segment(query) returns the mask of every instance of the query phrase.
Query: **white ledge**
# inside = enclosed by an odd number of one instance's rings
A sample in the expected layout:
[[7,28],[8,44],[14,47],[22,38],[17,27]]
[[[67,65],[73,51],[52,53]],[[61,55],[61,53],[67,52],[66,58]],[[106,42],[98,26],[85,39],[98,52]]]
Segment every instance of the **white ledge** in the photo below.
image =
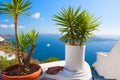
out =
[[55,61],[57,62],[53,62],[41,64],[39,65],[42,67],[43,71],[43,73],[40,77],[40,79],[44,78],[44,77],[58,80],[87,80],[85,79],[91,77],[91,71],[89,66],[87,62],[84,62],[84,66],[85,64],[84,69],[86,71],[76,72],[76,73],[66,70],[66,68],[63,69],[62,71],[55,75],[51,75],[46,73],[45,71],[50,67],[59,66],[64,66],[65,67],[65,61]]
[[109,52],[97,52],[97,55],[106,56],[108,56]]

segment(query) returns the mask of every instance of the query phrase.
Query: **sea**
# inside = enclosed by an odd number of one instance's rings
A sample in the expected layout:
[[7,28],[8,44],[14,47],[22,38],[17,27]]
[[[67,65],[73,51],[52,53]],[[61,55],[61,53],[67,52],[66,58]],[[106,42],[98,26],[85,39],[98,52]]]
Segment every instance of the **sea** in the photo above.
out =
[[[32,57],[40,61],[42,61],[52,57],[55,57],[61,60],[65,60],[65,43],[58,39],[62,36],[61,35],[55,34],[44,34],[40,36],[39,36],[37,40],[36,41],[36,45],[37,45],[33,55]],[[98,36],[94,37],[91,37],[91,40],[86,44],[85,59],[89,64],[91,67],[92,65],[96,60],[97,56],[97,52],[110,52],[111,50],[114,46],[119,38],[120,37],[108,36]],[[13,37],[7,39],[10,41],[16,39]]]

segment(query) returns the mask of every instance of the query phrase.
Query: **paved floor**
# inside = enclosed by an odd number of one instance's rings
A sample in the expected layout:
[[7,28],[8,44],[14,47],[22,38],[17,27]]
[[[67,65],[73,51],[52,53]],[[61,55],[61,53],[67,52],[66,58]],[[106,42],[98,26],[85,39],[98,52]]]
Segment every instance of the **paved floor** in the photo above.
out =
[[57,80],[55,79],[51,79],[47,78],[43,78],[39,80]]
[[[104,77],[98,75],[98,74],[94,69],[92,72],[92,76],[95,78],[92,80],[116,80],[114,79],[104,79]],[[40,79],[43,80],[56,80],[54,79],[42,78],[44,79]],[[2,80],[1,77],[0,80]]]
[[[95,70],[94,71],[93,69],[92,74],[94,78],[94,80],[105,80],[104,77],[99,76]],[[43,80],[56,80],[54,79],[42,78],[44,79],[40,79]],[[1,77],[0,80],[2,80]]]
[[[104,77],[98,75],[98,74],[94,69],[92,72],[92,75],[94,79],[92,80],[105,80]],[[56,80],[54,79],[42,78],[41,80]]]

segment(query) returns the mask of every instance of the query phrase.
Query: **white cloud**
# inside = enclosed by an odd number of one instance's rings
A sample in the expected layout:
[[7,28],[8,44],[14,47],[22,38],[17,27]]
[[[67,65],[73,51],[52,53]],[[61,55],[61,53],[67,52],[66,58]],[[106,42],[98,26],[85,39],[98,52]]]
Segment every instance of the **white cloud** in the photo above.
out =
[[25,28],[25,26],[19,25],[21,26],[17,26],[20,28]]
[[39,19],[40,17],[40,13],[38,12],[34,14],[31,16],[31,17],[35,19]]
[[10,28],[14,28],[14,24],[10,24],[9,26]]
[[[1,24],[0,27],[3,28],[14,28],[14,24],[7,25],[5,24]],[[20,29],[25,28],[25,26],[19,25],[18,28],[22,28]]]
[[8,25],[4,24],[1,24],[0,27],[4,28],[8,28]]
[[9,20],[5,19],[7,20],[0,20],[2,22],[9,22]]
[[4,20],[4,22],[9,22],[9,20]]

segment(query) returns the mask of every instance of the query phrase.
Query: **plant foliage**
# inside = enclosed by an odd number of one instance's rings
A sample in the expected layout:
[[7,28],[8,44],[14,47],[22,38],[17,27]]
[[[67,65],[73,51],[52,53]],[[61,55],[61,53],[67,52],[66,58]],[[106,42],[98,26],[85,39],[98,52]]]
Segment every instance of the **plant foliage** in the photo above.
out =
[[30,1],[26,1],[26,2],[23,0],[10,0],[13,2],[9,3],[11,2],[6,2],[0,3],[0,14],[8,14],[8,16],[13,18],[14,20],[17,13],[17,15],[29,15],[29,13],[24,13],[25,11],[30,9],[31,8],[30,4],[31,6],[31,2]]
[[[19,42],[20,44],[22,42],[23,44],[23,41],[25,38],[22,40],[18,40],[18,21],[19,15],[29,15],[29,13],[24,12],[28,10],[31,8],[31,3],[33,2],[22,0],[11,0],[11,2],[4,2],[0,3],[0,14],[6,14],[9,16],[7,17],[12,17],[14,21],[14,23],[15,29],[14,27],[15,31],[15,33],[16,43],[15,41],[16,45],[16,50],[19,63],[20,68],[19,69],[21,70],[17,70],[20,72],[18,72],[19,74],[17,75],[21,75],[23,69],[24,70],[26,70],[21,68],[25,68],[24,65],[22,58],[23,60],[23,54],[22,56],[20,52],[19,51]],[[21,44],[21,49],[20,50],[23,50],[23,47],[27,47],[25,46],[24,46]],[[23,36],[24,38],[24,35],[20,35]]]
[[59,28],[59,31],[64,35],[59,39],[65,42],[70,44],[71,45],[75,45],[78,41],[80,45],[82,45],[89,40],[90,36],[93,36],[93,31],[97,30],[97,28],[99,25],[98,18],[92,15],[91,16],[87,10],[81,10],[79,6],[75,11],[73,7],[69,6],[68,9],[62,8],[60,12],[52,17],[55,18],[52,20],[56,22],[56,25],[62,26],[62,28]]
[[50,57],[52,58],[49,58],[43,61],[41,61],[41,63],[45,63],[57,61],[61,61],[59,59],[55,57]]

